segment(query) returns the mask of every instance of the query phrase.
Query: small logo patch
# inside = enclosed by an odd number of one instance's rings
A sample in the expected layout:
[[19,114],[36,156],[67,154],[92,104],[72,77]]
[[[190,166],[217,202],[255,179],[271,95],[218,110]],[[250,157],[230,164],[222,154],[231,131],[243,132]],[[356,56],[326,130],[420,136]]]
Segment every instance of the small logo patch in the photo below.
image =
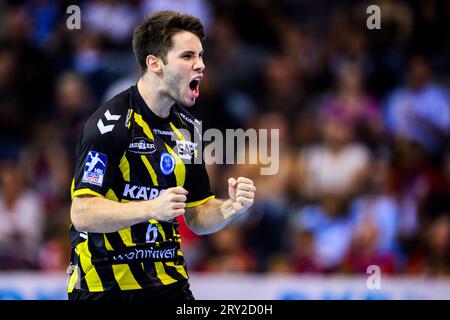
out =
[[106,170],[107,160],[107,155],[94,151],[89,151],[88,155],[86,159],[84,172],[82,182],[88,183],[99,186],[102,186],[103,181]]
[[174,170],[175,166],[175,160],[173,156],[171,154],[167,153],[163,153],[161,156],[160,164],[160,168],[163,174],[167,175],[171,174]]
[[143,137],[134,137],[129,145],[129,151],[133,153],[140,154],[152,154],[157,151],[156,150],[156,146],[155,142],[147,138]]
[[194,143],[190,141],[182,140],[184,141],[178,140],[176,141],[177,145],[177,152],[180,158],[183,159],[187,160],[191,160],[195,152],[195,148],[197,145],[197,143]]

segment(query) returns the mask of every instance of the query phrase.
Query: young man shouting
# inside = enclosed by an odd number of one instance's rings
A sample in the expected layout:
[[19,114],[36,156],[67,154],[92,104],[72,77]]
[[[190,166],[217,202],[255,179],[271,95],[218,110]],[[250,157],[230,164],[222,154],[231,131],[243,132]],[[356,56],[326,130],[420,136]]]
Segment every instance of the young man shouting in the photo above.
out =
[[256,189],[250,179],[242,177],[229,179],[229,200],[219,200],[211,193],[208,176],[203,164],[193,160],[199,155],[191,139],[196,133],[196,120],[184,109],[195,104],[205,68],[202,45],[204,30],[202,23],[195,17],[170,11],[162,11],[152,15],[136,28],[133,38],[133,50],[143,72],[136,85],[122,92],[100,107],[88,120],[83,130],[78,150],[75,175],[72,186],[71,229],[72,254],[68,287],[69,300],[101,299],[138,300],[194,300],[189,285],[185,262],[180,247],[177,217],[183,215],[188,227],[198,234],[206,234],[218,231],[246,211],[253,203]]

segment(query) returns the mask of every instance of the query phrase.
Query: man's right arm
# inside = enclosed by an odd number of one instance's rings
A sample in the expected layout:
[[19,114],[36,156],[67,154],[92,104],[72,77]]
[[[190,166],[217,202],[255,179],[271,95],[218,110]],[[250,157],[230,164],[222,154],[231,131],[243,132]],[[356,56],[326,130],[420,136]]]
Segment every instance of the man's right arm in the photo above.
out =
[[80,196],[74,197],[71,208],[71,219],[74,226],[77,230],[98,233],[108,233],[117,231],[135,224],[150,220],[151,219],[165,221],[173,219],[185,213],[185,204],[187,192],[183,187],[174,187],[161,192],[159,196],[153,200],[139,201],[134,201],[123,203],[95,196]]

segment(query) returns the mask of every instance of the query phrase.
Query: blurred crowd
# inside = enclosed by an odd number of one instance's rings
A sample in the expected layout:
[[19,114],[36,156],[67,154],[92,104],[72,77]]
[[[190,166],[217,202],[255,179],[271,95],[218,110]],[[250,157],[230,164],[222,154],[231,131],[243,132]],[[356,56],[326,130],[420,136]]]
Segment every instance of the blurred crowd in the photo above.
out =
[[[203,122],[203,128],[259,128],[280,130],[279,172],[272,176],[260,176],[262,165],[207,165],[212,187],[218,197],[227,197],[227,177],[248,176],[254,180],[258,190],[255,205],[250,212],[222,231],[208,236],[195,236],[180,219],[184,251],[190,271],[282,273],[365,273],[368,265],[377,264],[385,274],[450,275],[450,27],[450,2],[443,0],[318,1],[284,0],[277,1],[241,0],[107,0],[61,1],[0,1],[0,270],[64,271],[69,263],[70,187],[73,173],[75,150],[82,126],[91,113],[105,101],[135,83],[139,72],[131,48],[133,27],[147,14],[162,9],[171,9],[190,13],[202,19],[206,26],[207,38],[204,43],[206,70],[200,97],[191,112]],[[381,8],[381,29],[368,30],[366,7],[375,3]],[[68,30],[66,23],[69,15],[65,10],[74,3],[81,7],[81,29]]]

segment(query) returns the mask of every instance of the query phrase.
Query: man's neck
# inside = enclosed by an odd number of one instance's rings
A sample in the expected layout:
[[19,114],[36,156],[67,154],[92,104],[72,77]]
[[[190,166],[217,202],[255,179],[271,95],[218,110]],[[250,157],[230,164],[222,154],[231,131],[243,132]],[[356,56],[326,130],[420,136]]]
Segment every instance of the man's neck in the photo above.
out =
[[174,103],[172,99],[162,94],[159,90],[159,84],[147,75],[143,75],[138,81],[137,86],[139,92],[145,102],[152,112],[159,117],[164,119],[169,116],[171,107]]

